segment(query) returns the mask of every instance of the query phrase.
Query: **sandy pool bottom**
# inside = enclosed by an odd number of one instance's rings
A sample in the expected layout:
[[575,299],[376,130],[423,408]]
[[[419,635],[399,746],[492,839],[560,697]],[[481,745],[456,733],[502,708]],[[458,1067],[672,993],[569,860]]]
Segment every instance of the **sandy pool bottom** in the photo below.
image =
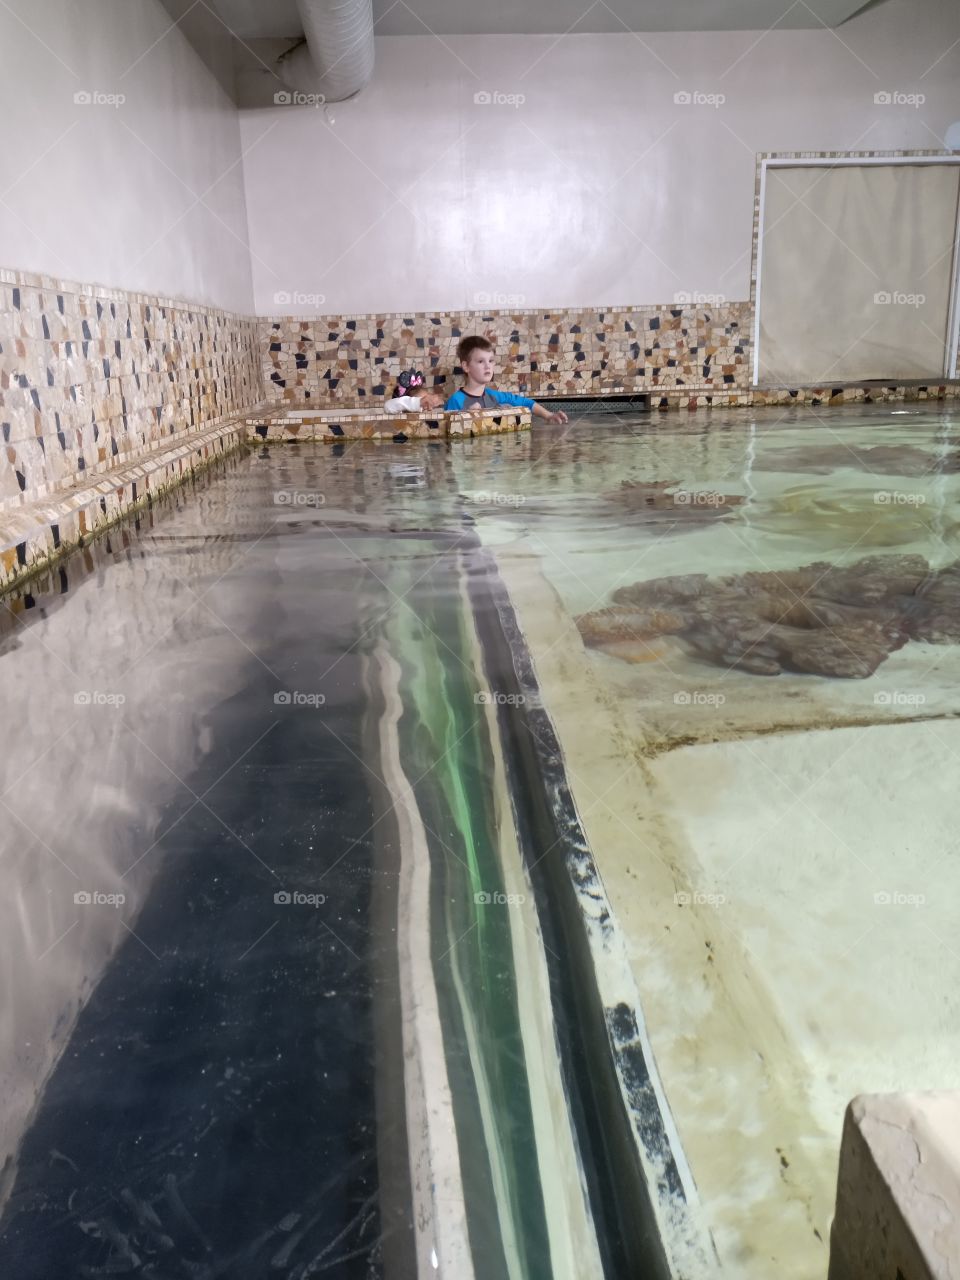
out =
[[500,547],[499,561],[533,653],[545,700],[563,744],[571,786],[628,949],[656,1062],[700,1199],[699,1211],[719,1257],[721,1274],[749,1280],[825,1277],[843,1111],[858,1092],[960,1087],[960,946],[953,924],[960,880],[955,794],[960,756],[960,721],[946,718],[753,734],[653,753],[623,680],[624,664],[584,648],[569,613],[530,560]]

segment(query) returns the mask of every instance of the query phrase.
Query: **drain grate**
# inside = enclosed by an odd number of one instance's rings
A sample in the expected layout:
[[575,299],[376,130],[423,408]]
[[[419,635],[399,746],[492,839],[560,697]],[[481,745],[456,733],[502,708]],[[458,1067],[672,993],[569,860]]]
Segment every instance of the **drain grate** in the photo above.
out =
[[562,410],[570,416],[609,414],[630,414],[649,411],[649,396],[645,394],[615,394],[596,398],[583,396],[563,398],[549,395],[537,398],[552,410]]

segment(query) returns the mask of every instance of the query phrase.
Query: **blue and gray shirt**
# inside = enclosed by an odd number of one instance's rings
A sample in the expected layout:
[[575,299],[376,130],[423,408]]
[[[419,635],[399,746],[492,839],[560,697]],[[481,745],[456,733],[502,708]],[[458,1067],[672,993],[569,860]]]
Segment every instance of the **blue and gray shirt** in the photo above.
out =
[[536,402],[530,398],[486,387],[481,395],[471,395],[461,389],[452,394],[444,406],[445,410],[463,411],[477,407],[485,409],[505,405],[526,408],[532,408]]

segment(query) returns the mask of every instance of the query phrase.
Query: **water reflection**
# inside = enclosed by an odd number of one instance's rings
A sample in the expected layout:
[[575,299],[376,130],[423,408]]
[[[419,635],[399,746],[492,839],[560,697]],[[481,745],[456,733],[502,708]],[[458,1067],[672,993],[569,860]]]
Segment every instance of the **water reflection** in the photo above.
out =
[[[5,891],[0,897],[0,971],[3,981],[0,1057],[4,1064],[3,1106],[0,1110],[0,1147],[5,1193],[11,1188],[17,1146],[40,1089],[67,1040],[78,1013],[116,948],[128,937],[155,871],[154,847],[162,809],[179,791],[178,777],[191,770],[209,749],[209,710],[237,690],[243,653],[222,651],[221,628],[203,602],[236,557],[236,547],[211,545],[198,566],[183,547],[162,557],[150,555],[135,529],[122,529],[8,597],[0,614],[4,710],[10,749],[0,761],[0,801],[4,817],[2,844]],[[190,500],[201,523],[221,506],[210,488],[167,500],[164,513]],[[146,535],[162,512],[140,521]],[[237,603],[241,613],[255,608],[249,601]]]

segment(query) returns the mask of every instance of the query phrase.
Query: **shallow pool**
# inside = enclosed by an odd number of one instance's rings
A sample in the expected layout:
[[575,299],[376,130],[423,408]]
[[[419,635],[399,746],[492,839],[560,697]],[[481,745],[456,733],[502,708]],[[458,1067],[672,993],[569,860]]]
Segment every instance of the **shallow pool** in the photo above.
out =
[[6,709],[19,746],[2,763],[4,895],[0,936],[4,988],[0,1271],[22,1277],[128,1274],[150,1277],[558,1277],[824,1275],[843,1108],[856,1092],[958,1086],[958,957],[949,906],[959,876],[953,819],[958,705],[960,453],[956,418],[938,405],[607,419],[453,444],[283,445],[239,455],[7,600],[0,628]]
[[960,870],[954,810],[960,749],[960,578],[960,477],[956,415],[932,406],[704,417],[535,438],[528,465],[508,467],[475,451],[462,467],[462,488],[511,592],[565,751],[567,774],[628,951],[640,1007],[705,1229],[726,1273],[740,1277],[825,1275],[843,1110],[857,1092],[957,1087],[959,956],[952,921]]

